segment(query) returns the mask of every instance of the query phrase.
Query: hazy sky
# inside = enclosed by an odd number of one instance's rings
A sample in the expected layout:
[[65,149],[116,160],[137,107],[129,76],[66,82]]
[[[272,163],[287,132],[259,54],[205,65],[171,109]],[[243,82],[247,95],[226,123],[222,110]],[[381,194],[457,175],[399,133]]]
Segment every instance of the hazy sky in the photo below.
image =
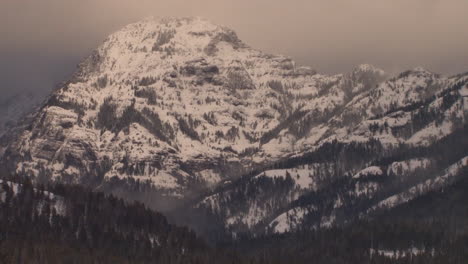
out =
[[22,89],[44,91],[49,89],[56,83],[67,78],[78,62],[102,42],[107,35],[127,24],[149,16],[200,16],[234,29],[247,44],[258,49],[290,56],[300,64],[311,66],[320,72],[327,73],[346,72],[359,63],[371,63],[393,73],[420,65],[433,71],[448,74],[468,71],[468,0],[274,0],[193,0],[0,0],[0,90],[5,94]]

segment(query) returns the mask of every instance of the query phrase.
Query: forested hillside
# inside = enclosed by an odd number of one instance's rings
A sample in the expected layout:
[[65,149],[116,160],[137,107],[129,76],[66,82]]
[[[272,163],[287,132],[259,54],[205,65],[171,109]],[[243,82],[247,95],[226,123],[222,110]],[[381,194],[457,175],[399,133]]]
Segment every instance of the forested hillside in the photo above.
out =
[[372,263],[401,264],[405,263],[446,264],[465,263],[468,258],[468,206],[467,202],[468,171],[464,170],[457,177],[457,181],[441,190],[429,192],[412,201],[374,215],[368,219],[354,221],[343,226],[313,230],[300,230],[290,233],[261,236],[256,238],[246,235],[239,237],[233,241],[215,246],[209,246],[189,230],[168,224],[165,217],[149,210],[139,203],[129,204],[120,199],[100,193],[95,193],[78,186],[69,186],[58,184],[34,187],[28,180],[20,179],[2,180],[0,192],[0,263],[185,263],[235,263],[264,264],[341,263],[345,264]]
[[356,263],[419,263],[429,264],[436,263],[445,264],[466,263],[468,259],[468,206],[466,202],[468,198],[468,169],[458,173],[458,180],[449,186],[437,191],[432,191],[412,201],[388,210],[382,211],[368,219],[357,220],[341,227],[337,227],[313,230],[299,230],[293,233],[269,235],[254,239],[247,237],[239,239],[236,243],[228,245],[244,253],[243,256],[254,259],[253,263],[269,263],[273,264],[288,263],[347,263],[351,264]]
[[13,178],[1,181],[0,196],[0,262],[7,263],[193,263],[215,263],[205,256],[208,249],[203,241],[187,228],[177,227],[169,224],[163,215],[151,211],[140,203],[127,203],[120,199],[101,193],[96,193],[79,186],[56,184],[33,186],[28,179]]

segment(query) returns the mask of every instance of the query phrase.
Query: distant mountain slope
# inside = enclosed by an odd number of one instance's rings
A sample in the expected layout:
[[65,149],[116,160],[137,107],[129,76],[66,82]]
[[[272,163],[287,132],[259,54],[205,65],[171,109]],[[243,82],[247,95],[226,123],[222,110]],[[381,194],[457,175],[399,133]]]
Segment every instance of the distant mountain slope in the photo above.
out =
[[453,183],[439,190],[430,191],[407,203],[383,211],[369,218],[351,222],[341,227],[325,228],[313,230],[302,230],[293,233],[268,235],[255,238],[241,238],[230,246],[235,247],[246,256],[250,256],[256,259],[261,263],[374,263],[438,263],[442,264],[465,263],[468,259],[466,248],[468,244],[468,206],[466,202],[468,195],[468,172],[466,168],[456,176],[457,180]]
[[194,211],[201,211],[210,218],[217,219],[218,224],[233,232],[285,232],[305,228],[328,227],[335,224],[341,224],[379,209],[392,207],[418,197],[428,191],[441,188],[453,181],[452,176],[468,167],[468,146],[466,114],[461,88],[465,87],[465,83],[458,82],[436,95],[424,101],[408,105],[384,115],[363,121],[366,125],[358,124],[342,138],[338,135],[331,136],[333,140],[327,139],[316,149],[306,154],[301,154],[284,160],[263,170],[259,170],[239,180],[222,187],[193,204]]

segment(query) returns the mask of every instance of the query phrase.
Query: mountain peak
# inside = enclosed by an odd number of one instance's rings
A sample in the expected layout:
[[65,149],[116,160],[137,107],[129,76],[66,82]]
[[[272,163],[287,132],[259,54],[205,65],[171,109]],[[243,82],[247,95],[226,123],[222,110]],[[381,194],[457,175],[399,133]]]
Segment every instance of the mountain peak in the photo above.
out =
[[181,18],[171,17],[158,18],[150,17],[135,23],[131,24],[111,35],[108,39],[117,39],[126,43],[127,45],[132,44],[134,46],[140,43],[132,43],[141,41],[141,45],[155,41],[153,44],[158,47],[151,47],[153,52],[160,48],[164,48],[161,46],[172,44],[173,48],[177,49],[176,45],[181,45],[187,47],[200,48],[200,45],[207,45],[211,42],[216,41],[222,41],[229,42],[239,46],[241,42],[234,31],[232,29],[213,23],[206,19],[198,17],[185,17]]
[[376,69],[373,65],[369,64],[362,64],[358,65],[355,69],[355,70],[368,71],[374,71]]
[[423,78],[438,77],[441,75],[432,72],[420,66],[419,66],[401,73],[400,72],[399,78],[403,78],[412,77]]
[[371,73],[375,73],[380,75],[384,75],[385,74],[384,70],[381,69],[374,66],[370,64],[360,64],[352,71],[355,72],[360,72]]
[[129,69],[160,68],[164,65],[176,66],[191,60],[195,60],[207,56],[220,58],[220,60],[229,60],[236,59],[240,50],[248,48],[237,36],[234,31],[226,27],[217,25],[199,17],[179,18],[155,18],[151,17],[129,25],[110,35],[98,49],[94,56],[100,68],[101,73],[106,71],[127,73]]

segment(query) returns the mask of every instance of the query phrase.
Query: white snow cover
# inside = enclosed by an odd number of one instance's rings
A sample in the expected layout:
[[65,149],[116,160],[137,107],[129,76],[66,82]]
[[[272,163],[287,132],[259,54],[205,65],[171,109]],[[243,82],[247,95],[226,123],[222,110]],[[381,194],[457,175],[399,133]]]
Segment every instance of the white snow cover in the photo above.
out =
[[280,215],[273,220],[269,225],[270,228],[273,228],[273,232],[276,233],[283,233],[288,232],[298,226],[300,226],[302,220],[303,220],[304,216],[306,213],[306,209],[299,207],[298,208],[294,208]]
[[336,218],[336,216],[332,213],[331,215],[327,216],[322,216],[321,222],[320,223],[320,227],[323,228],[329,228],[333,226],[335,222]]
[[[58,215],[64,216],[66,212],[65,211],[65,204],[62,197],[50,192],[45,191],[41,194],[52,202],[53,207]],[[6,183],[11,189],[13,193],[13,196],[17,195],[21,187],[21,185],[17,183],[9,181],[6,181]],[[5,202],[6,198],[6,194],[7,193],[3,192],[3,188],[0,188],[0,202]],[[38,213],[42,212],[41,208],[41,204],[38,204],[38,206],[36,209]],[[5,181],[0,179],[0,187]],[[39,190],[35,189],[34,188],[35,192],[39,192]]]
[[353,176],[353,178],[358,179],[362,177],[364,177],[370,175],[376,175],[376,176],[384,174],[381,168],[377,166],[372,166],[367,168],[366,168],[362,170]]
[[244,215],[234,214],[227,218],[226,220],[226,224],[227,226],[231,226],[240,223],[247,225],[249,228],[252,227],[258,223],[262,220],[267,216],[269,212],[268,211],[264,209],[263,204],[259,205],[257,203],[253,203],[249,208],[249,211]]
[[293,168],[295,169],[287,169],[269,170],[265,171],[255,177],[267,177],[274,178],[276,177],[285,178],[289,176],[294,180],[297,186],[303,189],[310,189],[314,187],[313,184],[314,184],[312,171],[308,169],[299,169]]
[[425,169],[429,167],[431,163],[430,159],[424,158],[419,158],[417,159],[413,159],[402,161],[397,162],[393,162],[387,169],[387,174],[391,174],[403,176],[407,175],[413,172],[418,169]]
[[468,165],[468,156],[462,159],[458,162],[452,165],[446,169],[444,174],[433,179],[426,180],[426,181],[415,186],[401,193],[391,196],[386,199],[381,201],[376,205],[369,209],[369,212],[372,211],[383,208],[391,208],[403,203],[407,202],[424,193],[430,190],[441,188],[447,184],[460,170]]
[[372,182],[368,182],[360,183],[362,182],[357,182],[355,185],[355,187],[353,195],[358,197],[361,196],[371,197],[372,196],[378,191],[379,185],[378,183]]
[[[370,254],[373,255],[381,255],[387,257],[387,258],[396,259],[404,258],[408,256],[415,256],[423,254],[428,250],[423,248],[412,247],[404,250],[394,249],[370,249]],[[434,253],[434,249],[432,249],[431,251],[433,255]]]
[[464,97],[468,97],[468,85],[464,85],[466,86],[463,86],[459,93],[460,93],[460,95]]

